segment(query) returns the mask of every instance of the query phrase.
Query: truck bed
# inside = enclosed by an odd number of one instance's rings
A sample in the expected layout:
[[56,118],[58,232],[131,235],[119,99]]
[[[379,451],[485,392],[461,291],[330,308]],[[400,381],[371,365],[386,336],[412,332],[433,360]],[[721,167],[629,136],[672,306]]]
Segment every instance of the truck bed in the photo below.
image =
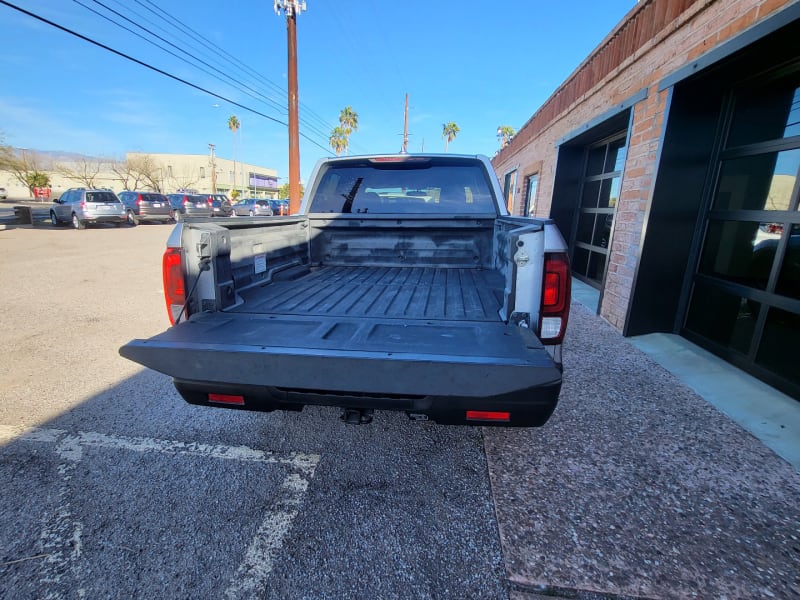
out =
[[494,271],[481,269],[416,267],[323,266],[314,268],[306,276],[290,281],[275,281],[265,286],[248,289],[240,294],[244,302],[226,311],[253,314],[266,314],[382,318],[396,319],[495,322],[501,321],[498,312],[502,305],[504,281],[502,275]]

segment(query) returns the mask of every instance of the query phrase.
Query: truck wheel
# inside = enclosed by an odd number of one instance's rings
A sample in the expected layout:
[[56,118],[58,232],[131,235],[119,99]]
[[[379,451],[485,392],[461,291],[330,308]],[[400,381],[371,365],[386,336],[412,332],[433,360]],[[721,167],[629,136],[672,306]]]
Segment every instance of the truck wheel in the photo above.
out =
[[127,221],[130,226],[135,226],[139,224],[138,220],[132,211],[128,211],[127,216]]
[[54,212],[52,210],[50,213],[50,217],[51,223],[53,227],[58,227],[60,223],[59,222]]
[[75,213],[73,213],[72,218],[72,223],[74,228],[80,230],[86,229],[85,228],[85,223],[81,221]]

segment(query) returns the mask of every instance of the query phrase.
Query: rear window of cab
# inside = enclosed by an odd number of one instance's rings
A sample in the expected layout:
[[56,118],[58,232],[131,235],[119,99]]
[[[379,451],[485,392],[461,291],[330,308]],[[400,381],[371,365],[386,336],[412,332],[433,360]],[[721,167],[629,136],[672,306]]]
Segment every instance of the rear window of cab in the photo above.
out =
[[497,209],[490,186],[482,167],[473,160],[437,158],[435,159],[400,159],[383,162],[350,161],[332,162],[322,173],[319,184],[314,191],[309,212],[321,212],[375,214],[407,213],[416,214],[477,214],[496,213]]

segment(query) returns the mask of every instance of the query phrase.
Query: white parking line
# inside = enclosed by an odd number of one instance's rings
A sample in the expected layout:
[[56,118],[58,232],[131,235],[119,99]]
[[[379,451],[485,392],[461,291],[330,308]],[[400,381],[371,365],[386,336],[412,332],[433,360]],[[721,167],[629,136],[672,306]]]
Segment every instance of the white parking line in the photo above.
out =
[[[60,485],[59,504],[39,537],[49,552],[47,563],[49,571],[42,578],[42,582],[61,588],[59,574],[69,570],[78,581],[82,573],[80,564],[82,524],[75,519],[71,513],[67,483],[71,478],[75,466],[83,457],[83,447],[119,449],[145,453],[171,454],[177,456],[192,456],[246,462],[270,463],[287,467],[293,470],[284,479],[274,504],[267,512],[239,567],[231,579],[224,596],[230,599],[253,597],[262,590],[291,528],[320,459],[317,454],[291,453],[284,456],[243,446],[210,445],[152,438],[119,436],[94,432],[79,432],[72,434],[64,430],[0,425],[0,445],[16,440],[57,444],[56,451],[61,461],[58,469],[64,484]],[[62,593],[51,588],[46,597],[55,599],[63,597]]]

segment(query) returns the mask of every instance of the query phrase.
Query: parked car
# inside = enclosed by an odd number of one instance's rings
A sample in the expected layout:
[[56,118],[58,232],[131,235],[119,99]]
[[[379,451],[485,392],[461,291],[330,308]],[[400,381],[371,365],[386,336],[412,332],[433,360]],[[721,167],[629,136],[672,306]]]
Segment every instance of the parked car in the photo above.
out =
[[242,200],[233,205],[233,213],[231,216],[273,216],[273,212],[269,200],[251,198]]
[[51,223],[55,226],[64,223],[71,223],[75,229],[84,229],[87,224],[102,223],[112,223],[118,227],[127,222],[127,215],[125,207],[112,190],[73,188],[64,192],[53,204],[50,210]]
[[272,199],[269,201],[274,215],[289,215],[289,199]]
[[165,195],[158,193],[143,191],[124,191],[118,194],[119,199],[125,206],[129,225],[137,225],[141,222],[152,221],[168,222],[172,221],[171,209],[169,200]]
[[170,204],[172,217],[175,221],[179,221],[186,217],[212,217],[212,208],[207,195],[203,195],[184,193],[167,194]]
[[232,207],[231,203],[225,194],[203,194],[211,204],[212,210],[212,216],[222,216],[227,217],[232,216]]
[[7,192],[5,188],[1,187],[0,188],[0,199],[4,200],[7,199]]

